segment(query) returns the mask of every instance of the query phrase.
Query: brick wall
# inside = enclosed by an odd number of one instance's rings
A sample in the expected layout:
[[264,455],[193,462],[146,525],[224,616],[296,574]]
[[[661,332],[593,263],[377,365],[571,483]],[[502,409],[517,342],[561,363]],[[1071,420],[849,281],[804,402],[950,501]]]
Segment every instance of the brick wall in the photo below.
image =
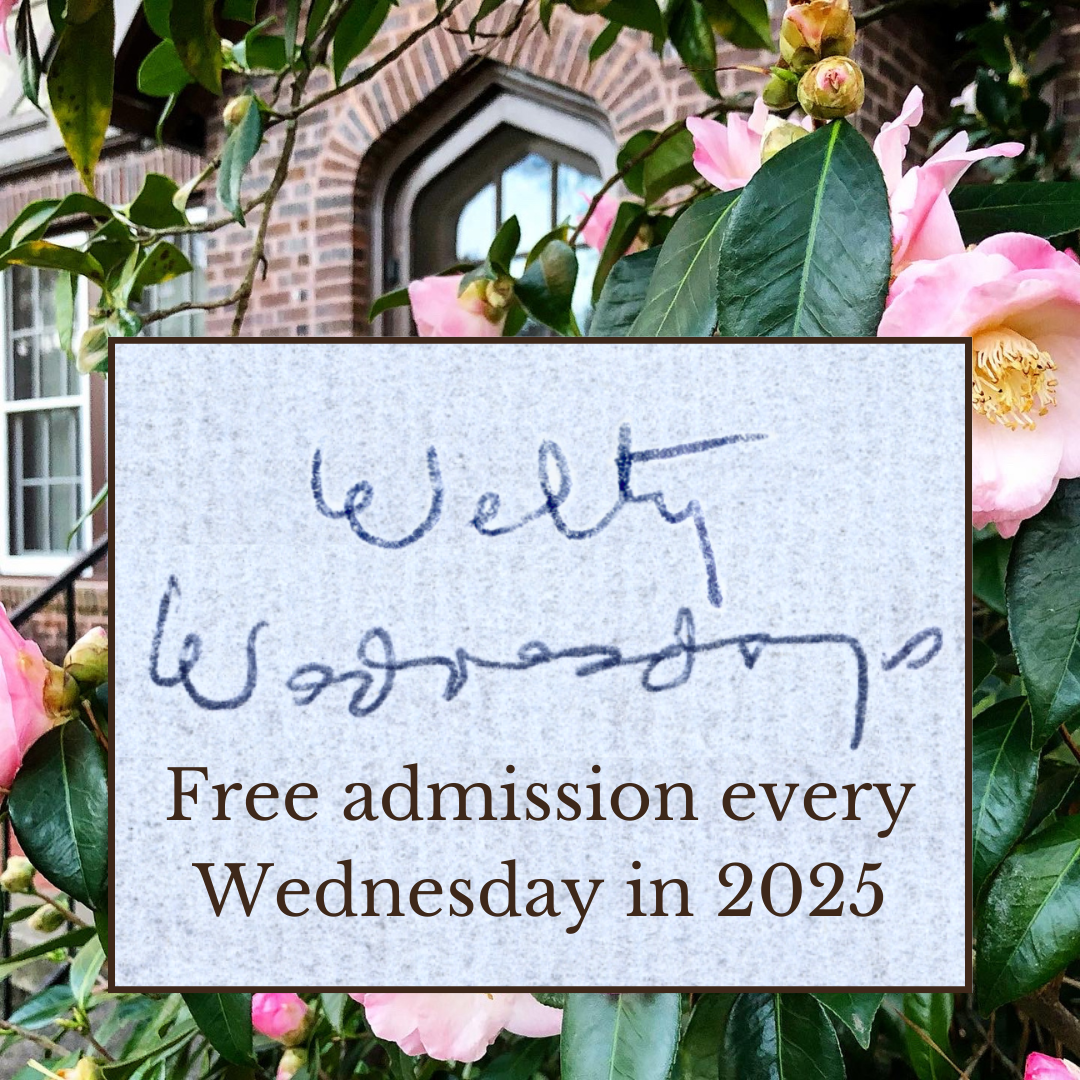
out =
[[[20,629],[21,633],[38,644],[46,658],[55,663],[60,663],[67,652],[67,623],[63,595],[53,600]],[[101,579],[89,579],[76,584],[76,619],[77,633],[80,637],[96,625],[109,629],[107,581]],[[0,577],[0,602],[9,613],[41,591],[42,583],[36,580]]]

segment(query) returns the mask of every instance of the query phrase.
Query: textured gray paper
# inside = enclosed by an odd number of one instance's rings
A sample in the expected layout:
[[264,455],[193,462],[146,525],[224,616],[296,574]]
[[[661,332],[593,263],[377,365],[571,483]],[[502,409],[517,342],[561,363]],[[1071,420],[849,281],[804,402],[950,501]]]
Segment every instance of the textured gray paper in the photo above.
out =
[[[140,343],[117,343],[115,363],[114,985],[118,987],[960,987],[966,979],[966,352],[961,344],[633,343]],[[421,820],[389,821],[378,798],[416,766]],[[235,862],[252,894],[263,864],[271,864],[248,916],[234,886],[216,916],[198,863],[220,893]],[[315,900],[319,884],[342,876],[348,862],[354,915],[323,915]],[[442,794],[445,820],[432,820],[432,784],[488,784],[495,820],[483,820],[483,790],[472,789],[463,821],[452,788]],[[610,807],[613,788],[638,784],[650,805],[638,820],[619,820]],[[377,820],[345,820],[348,784],[371,786]],[[289,817],[283,794],[295,783],[314,784],[319,798],[293,804],[309,821]],[[696,820],[684,820],[685,789],[669,789],[669,820],[660,820],[660,785],[689,784]],[[205,767],[183,775],[185,820],[173,820],[174,767]],[[252,803],[269,821],[252,819],[243,798],[260,781],[282,796]],[[375,886],[371,916],[364,881],[397,881],[402,915],[391,915],[390,885]],[[508,861],[514,865],[517,916],[486,913],[481,889],[493,913],[508,906]],[[652,881],[684,881],[690,914],[680,915],[680,885],[665,886],[660,917]],[[640,790],[624,787],[618,804],[628,818],[639,812]],[[904,784],[913,785],[893,828],[879,787],[898,805]],[[240,784],[217,821],[215,785]],[[322,891],[327,911],[343,909],[342,884]],[[582,919],[566,881],[585,899],[601,880]],[[408,812],[408,792],[398,789],[390,808]],[[644,915],[630,915],[637,880]]]

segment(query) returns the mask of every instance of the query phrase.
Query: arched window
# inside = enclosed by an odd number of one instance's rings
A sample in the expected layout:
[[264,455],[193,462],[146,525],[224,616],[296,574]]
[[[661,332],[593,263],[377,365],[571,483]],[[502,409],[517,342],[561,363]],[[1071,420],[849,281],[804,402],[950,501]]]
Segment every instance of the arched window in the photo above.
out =
[[[461,262],[481,261],[499,226],[516,214],[523,234],[511,272],[519,275],[532,246],[557,225],[578,220],[606,174],[615,169],[616,144],[606,123],[589,102],[575,94],[528,79],[506,69],[494,68],[459,97],[453,116],[444,114],[403,142],[384,172],[385,182],[376,190],[376,230],[372,286],[374,295]],[[579,272],[573,307],[581,325],[591,309],[589,291],[599,254],[579,242],[577,248]],[[413,333],[407,311],[384,315],[376,329],[383,334]]]

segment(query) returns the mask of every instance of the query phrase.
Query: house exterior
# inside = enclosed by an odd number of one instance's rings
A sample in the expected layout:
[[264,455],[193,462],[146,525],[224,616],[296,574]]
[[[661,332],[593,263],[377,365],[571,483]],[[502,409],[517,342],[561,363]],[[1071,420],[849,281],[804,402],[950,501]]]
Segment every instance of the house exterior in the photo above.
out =
[[[529,235],[580,211],[602,177],[614,171],[617,149],[632,133],[701,111],[708,103],[672,51],[655,56],[645,35],[624,30],[603,58],[590,65],[587,50],[604,22],[557,7],[548,34],[528,22],[506,39],[468,38],[466,13],[418,42],[367,82],[304,116],[291,169],[268,226],[266,276],[257,282],[244,332],[253,336],[357,336],[411,333],[407,311],[388,312],[371,325],[366,318],[373,296],[423,274],[484,251],[500,220],[517,211]],[[68,544],[68,531],[105,481],[107,416],[102,380],[79,377],[62,355],[52,321],[53,299],[49,274],[18,269],[0,274],[0,365],[3,435],[8,447],[0,488],[0,598],[10,610],[107,531],[107,510],[97,511]],[[116,0],[118,69],[112,132],[98,171],[98,196],[111,203],[129,203],[149,172],[165,172],[181,183],[195,176],[225,140],[219,105],[196,86],[186,91],[158,146],[152,135],[162,101],[139,94],[134,75],[155,40],[136,0]],[[866,75],[867,103],[856,122],[869,133],[895,115],[912,84],[927,92],[926,121],[911,143],[919,157],[959,88],[950,66],[956,49],[948,28],[932,8],[883,19],[862,32],[857,54]],[[81,187],[54,126],[23,100],[14,58],[0,57],[0,224],[7,224],[30,199],[62,196]],[[250,231],[232,226],[185,242],[198,273],[167,285],[160,307],[196,296],[219,300],[234,289],[252,239]],[[1080,125],[1080,19],[1072,8],[1073,25],[1053,45],[1071,73],[1056,83],[1054,106],[1076,130]],[[432,16],[434,0],[399,0],[368,55],[384,54]],[[149,328],[157,335],[228,334],[230,310],[183,314]],[[104,565],[77,588],[80,626],[107,621]],[[62,654],[63,615],[52,610],[36,618],[35,632],[48,652]],[[280,133],[275,131],[247,177],[252,192],[267,183]],[[718,75],[726,95],[751,90],[759,79],[727,69]],[[769,60],[727,48],[718,60],[721,66]],[[49,22],[42,0],[36,23],[45,55]],[[218,214],[211,187],[193,213]],[[319,72],[311,88],[327,87],[329,75]],[[78,298],[82,321],[92,298]],[[506,4],[499,16],[508,21],[515,5]],[[593,253],[581,251],[584,276]],[[78,220],[61,231],[78,232]]]

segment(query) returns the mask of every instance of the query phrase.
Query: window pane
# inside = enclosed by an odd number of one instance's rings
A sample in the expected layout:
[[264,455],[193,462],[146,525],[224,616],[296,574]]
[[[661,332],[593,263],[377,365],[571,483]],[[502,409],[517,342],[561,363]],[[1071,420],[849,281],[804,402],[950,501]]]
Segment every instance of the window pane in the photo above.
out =
[[13,427],[20,429],[22,440],[22,475],[24,479],[42,478],[46,476],[46,428],[47,414],[41,413],[29,413],[18,416],[12,416],[10,420]]
[[[68,548],[68,536],[78,518],[79,511],[77,485],[71,484],[62,484],[49,487],[50,508],[49,513],[50,535],[50,547],[53,552],[65,552]],[[73,548],[75,542],[73,537]]]
[[493,183],[483,188],[466,204],[459,217],[457,225],[456,242],[457,257],[462,260],[483,260],[496,230],[496,198],[495,187]]
[[11,399],[22,400],[33,397],[33,349],[32,340],[28,337],[21,337],[12,341],[10,352],[13,362]]
[[552,216],[552,163],[535,152],[530,154],[506,170],[502,177],[502,216],[504,221],[516,214],[521,230],[521,240],[519,251],[527,252],[553,227]]
[[24,518],[21,551],[26,552],[46,550],[47,525],[47,505],[45,497],[46,488],[33,486],[23,488],[22,501]]
[[78,457],[78,438],[79,428],[77,411],[73,409],[56,409],[42,415],[43,420],[47,414],[49,427],[49,452],[50,476],[54,478],[75,478],[79,476]]
[[68,369],[73,366],[60,348],[58,335],[54,329],[50,329],[42,334],[39,345],[40,363],[40,397],[64,396],[69,393],[69,384]]
[[9,282],[11,297],[10,306],[13,330],[30,329],[34,326],[33,269],[13,264],[9,271],[10,275]]
[[583,215],[590,201],[601,185],[600,178],[586,175],[571,166],[560,163],[558,167],[557,188],[557,222],[569,221],[574,224]]
[[584,332],[591,309],[591,290],[600,255],[592,247],[583,247],[576,248],[576,253],[578,260],[578,275],[575,286],[573,302],[573,309],[580,328]]

